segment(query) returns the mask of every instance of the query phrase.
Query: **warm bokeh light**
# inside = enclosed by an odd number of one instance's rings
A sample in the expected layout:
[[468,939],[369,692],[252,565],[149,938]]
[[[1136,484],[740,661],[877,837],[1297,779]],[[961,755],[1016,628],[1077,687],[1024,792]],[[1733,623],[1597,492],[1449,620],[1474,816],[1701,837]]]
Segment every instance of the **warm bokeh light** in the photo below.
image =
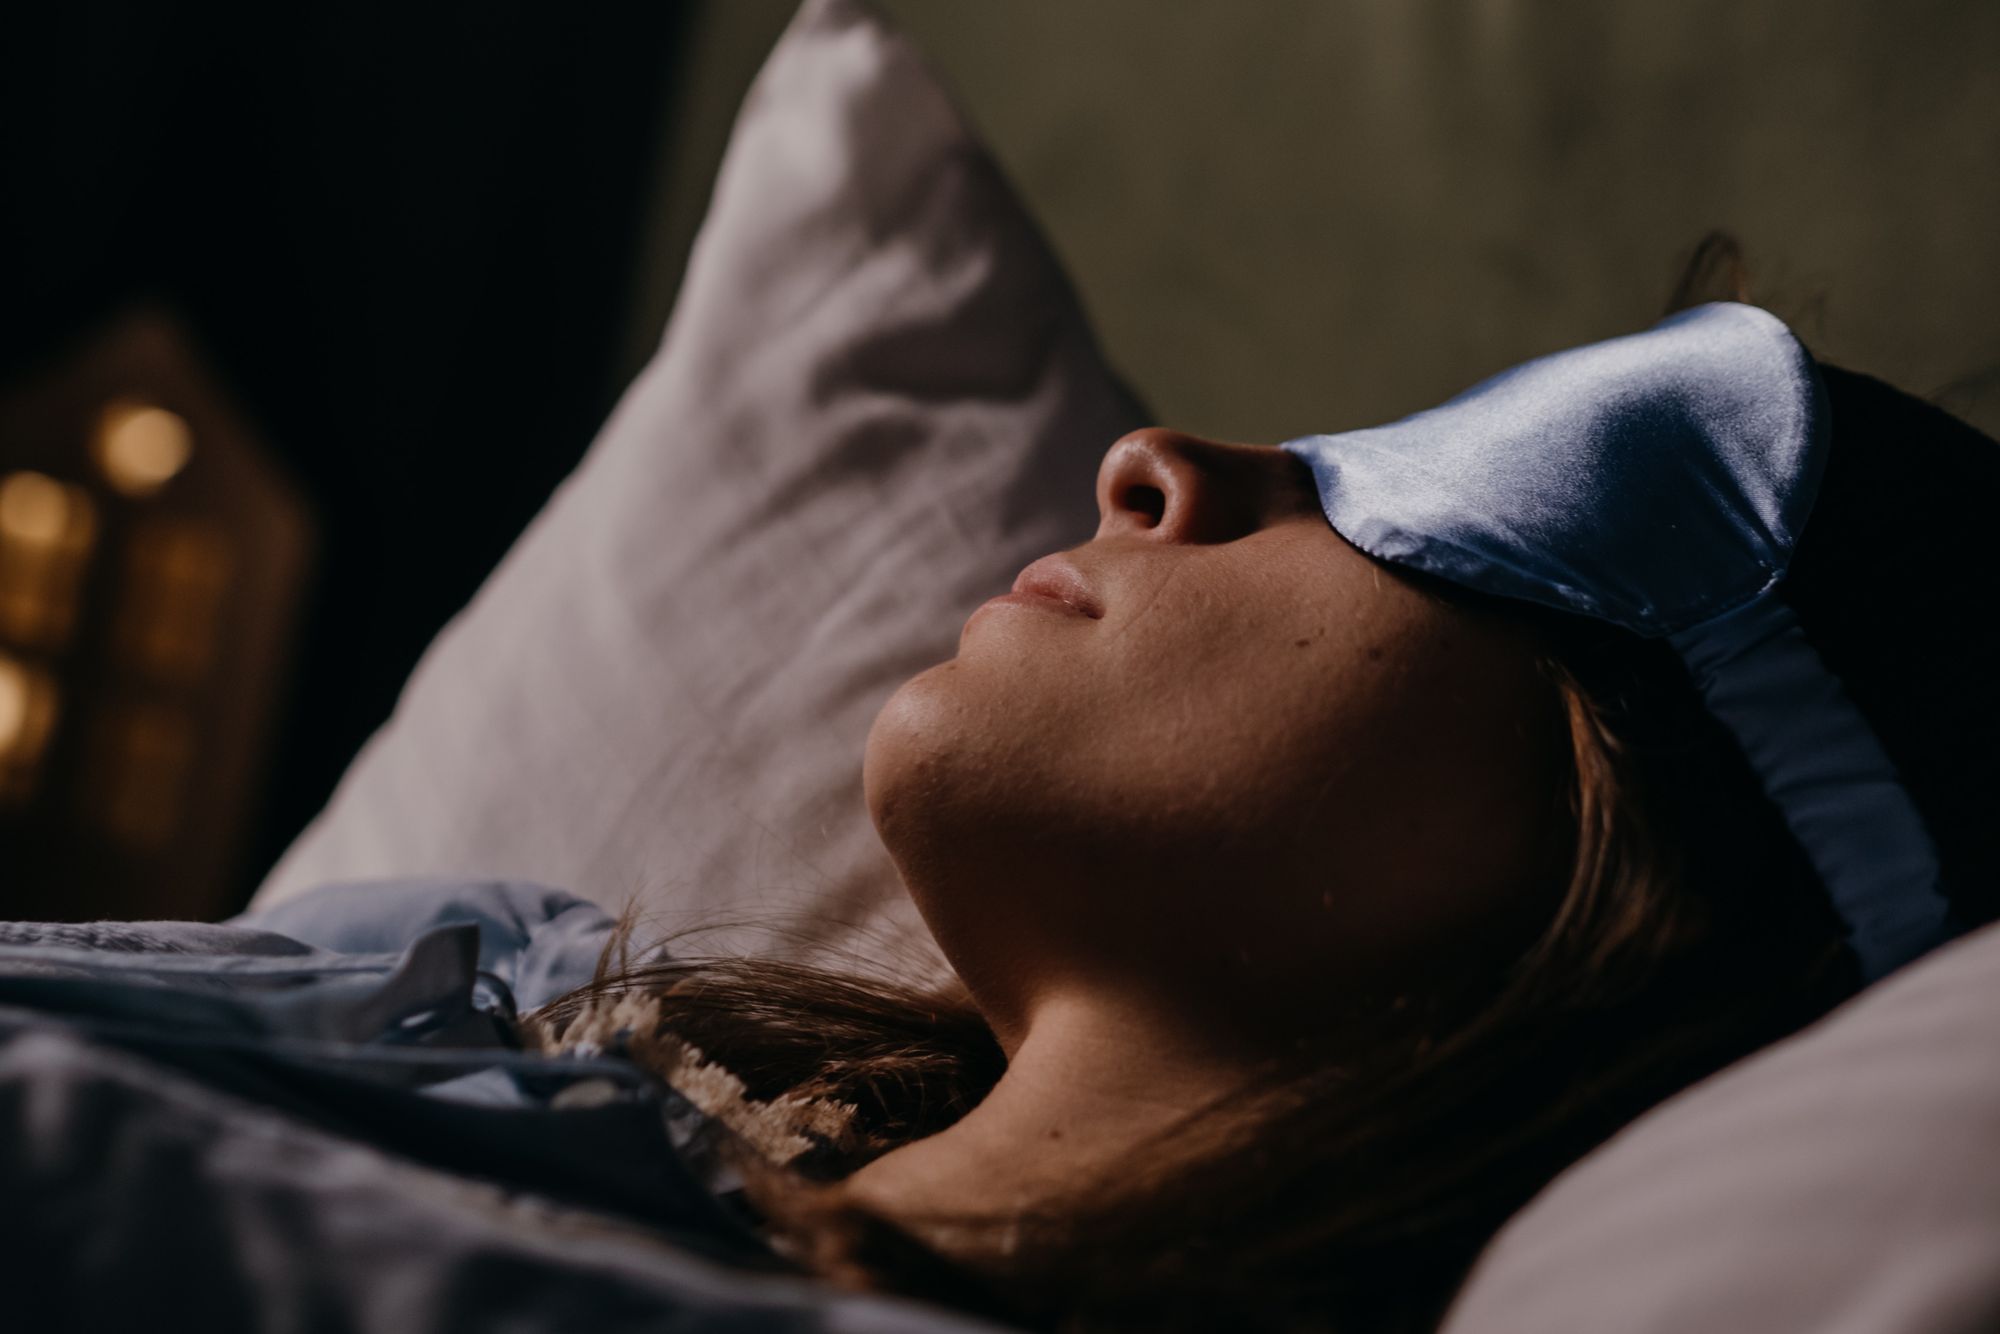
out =
[[21,646],[55,649],[65,644],[76,617],[80,583],[97,534],[96,502],[82,488],[33,471],[19,471],[0,477],[0,638]]
[[0,654],[0,763],[6,762],[15,752],[26,735],[30,703],[30,682],[26,671],[16,660]]
[[54,722],[56,686],[47,673],[9,654],[0,653],[0,803],[12,802],[30,794],[36,786],[40,762]]
[[155,917],[213,919],[233,909],[257,826],[259,767],[285,692],[286,662],[312,542],[313,512],[286,475],[282,454],[251,432],[174,317],[141,309],[112,321],[95,337],[0,394],[0,917],[69,919]]
[[106,407],[91,446],[94,460],[108,481],[123,494],[142,498],[153,494],[184,469],[192,454],[193,436],[184,418],[164,408],[122,399]]
[[23,471],[11,474],[0,481],[0,537],[27,547],[44,548],[58,545],[71,523],[71,501],[68,487],[41,473]]

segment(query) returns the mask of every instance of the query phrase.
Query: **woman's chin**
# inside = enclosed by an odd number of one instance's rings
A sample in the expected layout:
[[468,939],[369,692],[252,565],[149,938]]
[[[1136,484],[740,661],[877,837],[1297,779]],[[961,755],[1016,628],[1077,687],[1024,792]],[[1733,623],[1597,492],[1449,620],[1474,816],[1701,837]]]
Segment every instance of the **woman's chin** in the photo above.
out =
[[878,835],[905,878],[940,874],[958,859],[988,855],[1022,809],[1035,804],[1038,791],[1048,788],[1047,775],[1037,761],[1057,749],[1050,737],[1021,734],[1021,717],[1033,711],[1013,708],[1013,700],[993,697],[988,675],[951,660],[929,669],[904,683],[879,710],[868,735],[863,760],[863,791]]
[[863,786],[869,812],[883,841],[895,852],[894,836],[912,799],[926,786],[934,786],[942,761],[952,748],[952,722],[965,711],[949,702],[956,661],[947,661],[924,671],[904,683],[879,710],[871,726],[863,753]]

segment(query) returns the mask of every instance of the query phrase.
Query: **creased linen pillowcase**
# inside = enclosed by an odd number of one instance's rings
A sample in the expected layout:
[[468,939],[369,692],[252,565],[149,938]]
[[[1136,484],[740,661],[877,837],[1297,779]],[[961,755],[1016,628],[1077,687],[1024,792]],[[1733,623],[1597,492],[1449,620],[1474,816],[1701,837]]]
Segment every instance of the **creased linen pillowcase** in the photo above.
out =
[[619,909],[631,895],[657,929],[757,920],[705,945],[783,952],[809,938],[862,948],[929,947],[869,823],[859,777],[872,716],[903,679],[953,655],[963,620],[1035,557],[1088,540],[1096,526],[1093,481],[1103,451],[1146,417],[1101,354],[1072,287],[1002,174],[913,45],[858,0],[806,0],[770,54],[741,108],[664,342],[581,462],[470,604],[426,651],[393,713],[252,901],[262,908],[326,880],[453,873],[546,881]]
[[1692,1087],[1641,1117],[1565,1172],[1504,1227],[1480,1257],[1441,1329],[1446,1334],[1962,1334],[2000,1328],[2000,924],[1963,938],[1857,996],[1818,1023]]

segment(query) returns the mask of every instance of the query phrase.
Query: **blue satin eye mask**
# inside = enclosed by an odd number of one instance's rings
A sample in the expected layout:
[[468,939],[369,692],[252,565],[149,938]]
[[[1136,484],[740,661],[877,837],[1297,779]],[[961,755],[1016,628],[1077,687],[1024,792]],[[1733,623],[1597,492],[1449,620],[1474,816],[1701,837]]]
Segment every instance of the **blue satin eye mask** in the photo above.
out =
[[1754,306],[1715,302],[1675,314],[1645,332],[1555,353],[1498,374],[1439,406],[1383,427],[1283,441],[1312,471],[1328,522],[1360,551],[1489,594],[1520,599],[1613,623],[1642,636],[1667,638],[1689,667],[1710,710],[1729,728],[1820,875],[1843,921],[1867,982],[1877,979],[1961,931],[1939,887],[1938,851],[1873,731],[1814,649],[1780,590],[1797,541],[1812,512],[1829,442],[1826,401],[1813,360],[1781,320]]

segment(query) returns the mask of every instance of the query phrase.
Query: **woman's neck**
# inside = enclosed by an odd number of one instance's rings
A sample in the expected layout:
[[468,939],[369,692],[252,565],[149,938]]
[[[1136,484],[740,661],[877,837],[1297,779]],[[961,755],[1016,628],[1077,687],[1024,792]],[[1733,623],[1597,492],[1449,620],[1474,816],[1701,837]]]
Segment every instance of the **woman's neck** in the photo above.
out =
[[1174,1048],[1143,1025],[1085,1000],[1051,1000],[1038,1007],[999,1082],[974,1110],[938,1134],[891,1151],[851,1175],[842,1185],[848,1201],[893,1220],[931,1244],[949,1252],[964,1220],[966,1238],[991,1235],[991,1224],[1037,1212],[1066,1213],[1117,1170],[1131,1150],[1233,1089],[1249,1071],[1208,1054]]

